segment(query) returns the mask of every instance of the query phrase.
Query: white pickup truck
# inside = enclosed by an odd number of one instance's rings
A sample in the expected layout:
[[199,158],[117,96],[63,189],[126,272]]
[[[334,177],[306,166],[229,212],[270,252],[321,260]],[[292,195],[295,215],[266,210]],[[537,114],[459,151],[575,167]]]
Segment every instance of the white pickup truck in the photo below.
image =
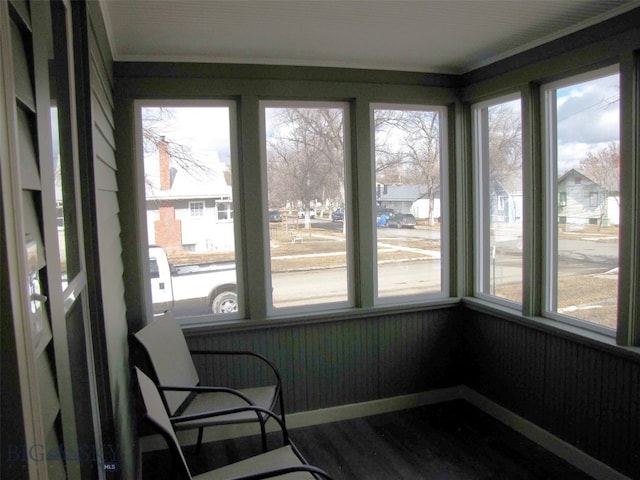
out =
[[207,312],[215,314],[231,313],[238,311],[235,262],[228,262],[182,266],[173,266],[169,263],[166,253],[160,246],[149,246],[149,263],[151,286],[154,314],[162,313],[174,309],[175,302],[190,301],[204,303]]

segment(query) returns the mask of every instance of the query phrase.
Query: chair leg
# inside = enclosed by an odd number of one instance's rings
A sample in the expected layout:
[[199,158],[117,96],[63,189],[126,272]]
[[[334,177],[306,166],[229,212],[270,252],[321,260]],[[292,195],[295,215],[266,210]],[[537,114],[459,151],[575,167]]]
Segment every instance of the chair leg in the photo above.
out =
[[279,396],[280,418],[282,422],[284,429],[286,430],[285,408],[284,403],[284,398],[282,390],[280,388],[279,395]]
[[203,428],[199,428],[198,432],[198,436],[196,445],[195,449],[193,453],[195,455],[199,454],[203,438]]
[[267,448],[266,425],[265,427],[266,422],[264,418],[260,417],[260,424],[262,440],[263,451],[266,452]]
[[172,457],[171,466],[170,478],[179,478],[180,472],[179,474],[180,471],[177,459]]

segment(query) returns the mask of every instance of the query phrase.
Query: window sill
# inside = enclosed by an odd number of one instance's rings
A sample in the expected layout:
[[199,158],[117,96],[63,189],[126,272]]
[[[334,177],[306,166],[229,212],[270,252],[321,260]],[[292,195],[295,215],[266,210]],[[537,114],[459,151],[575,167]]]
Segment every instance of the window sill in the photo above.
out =
[[283,315],[260,320],[240,319],[188,325],[182,325],[186,336],[210,333],[224,333],[269,328],[286,327],[362,319],[407,313],[411,313],[439,309],[458,307],[460,303],[460,298],[446,298],[423,303],[407,305],[381,306],[369,308],[351,308],[325,312]]

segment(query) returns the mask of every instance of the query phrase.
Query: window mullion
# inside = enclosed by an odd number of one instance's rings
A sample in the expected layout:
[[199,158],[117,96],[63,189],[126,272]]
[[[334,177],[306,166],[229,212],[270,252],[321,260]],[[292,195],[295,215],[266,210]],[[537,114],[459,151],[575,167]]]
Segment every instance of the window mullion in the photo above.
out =
[[533,186],[544,184],[542,159],[541,116],[541,104],[540,87],[536,84],[531,84],[522,91],[522,123],[523,145],[523,214],[523,314],[527,316],[539,316],[542,310],[544,267],[544,234],[545,216],[544,207],[545,203],[544,190]]
[[351,128],[352,148],[349,156],[351,163],[347,171],[347,176],[356,187],[352,195],[352,211],[357,211],[357,215],[352,216],[352,222],[354,244],[353,255],[354,274],[351,280],[354,289],[354,298],[356,306],[367,308],[374,306],[377,282],[375,265],[377,261],[374,226],[372,220],[374,216],[375,193],[373,187],[375,181],[374,154],[372,128],[373,110],[367,100],[358,99],[351,103],[350,124]]
[[262,171],[260,160],[261,156],[261,136],[262,126],[259,99],[254,96],[242,96],[239,107],[240,138],[241,143],[239,155],[239,175],[241,183],[241,194],[242,234],[239,239],[244,243],[242,252],[251,252],[251,258],[243,258],[244,273],[243,278],[245,290],[244,300],[246,305],[245,316],[254,320],[266,319],[267,313],[267,293],[270,289],[271,283],[267,273],[267,260],[266,247],[268,240],[263,230],[263,202],[266,202],[266,172]]
[[544,171],[543,194],[546,207],[544,213],[545,222],[544,245],[544,256],[546,260],[543,267],[543,312],[555,311],[557,302],[556,297],[557,288],[556,284],[557,264],[557,201],[556,174],[557,170],[556,149],[556,131],[557,127],[555,91],[545,91],[542,100],[544,104],[544,115],[543,120],[545,157],[543,164]]
[[475,149],[477,157],[474,163],[475,168],[477,169],[476,178],[476,183],[478,203],[478,208],[476,212],[476,235],[479,240],[476,246],[477,270],[477,278],[476,293],[488,291],[490,280],[490,254],[485,256],[485,250],[489,245],[489,168],[489,136],[488,127],[489,121],[488,108],[483,108],[476,111],[476,131],[477,137]]

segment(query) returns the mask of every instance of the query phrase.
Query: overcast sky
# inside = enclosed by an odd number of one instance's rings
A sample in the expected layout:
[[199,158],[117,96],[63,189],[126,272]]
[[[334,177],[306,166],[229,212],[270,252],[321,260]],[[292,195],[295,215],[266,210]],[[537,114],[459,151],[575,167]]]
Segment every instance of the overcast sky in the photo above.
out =
[[206,161],[215,157],[215,153],[223,163],[229,164],[230,158],[230,114],[229,107],[223,106],[199,107],[183,107],[169,106],[174,118],[164,126],[158,128],[158,134],[165,135],[166,139],[190,147],[194,156],[200,161]]
[[557,90],[558,150],[558,170],[560,174],[578,165],[581,160],[586,157],[587,152],[597,150],[612,142],[619,142],[619,75],[614,75]]
[[[619,77],[617,74],[563,88],[557,89],[558,149],[558,170],[559,174],[577,166],[589,151],[597,150],[612,142],[619,142]],[[175,125],[170,126],[162,132],[168,139],[190,146],[198,158],[206,159],[214,157],[211,153],[216,152],[221,161],[228,164],[230,159],[230,150],[229,107],[223,106],[201,107],[179,107],[172,106],[171,110],[175,117]]]

